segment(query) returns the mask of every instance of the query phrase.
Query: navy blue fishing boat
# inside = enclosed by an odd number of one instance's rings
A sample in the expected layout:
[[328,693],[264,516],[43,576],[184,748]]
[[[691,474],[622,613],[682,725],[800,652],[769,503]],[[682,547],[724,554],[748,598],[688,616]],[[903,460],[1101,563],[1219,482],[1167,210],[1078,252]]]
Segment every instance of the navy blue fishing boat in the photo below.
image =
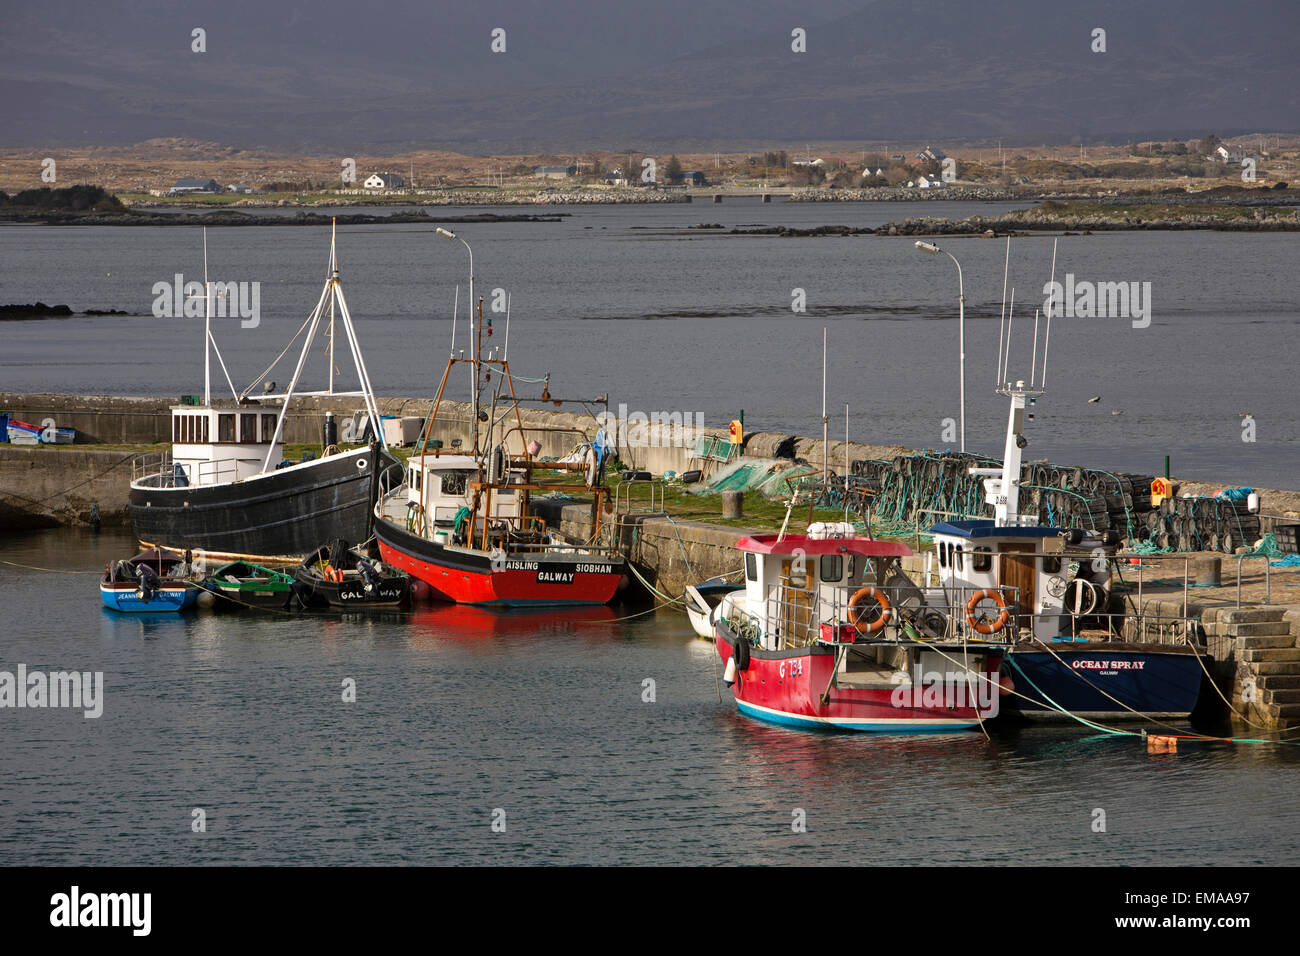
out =
[[[1043,341],[1041,378],[1032,367],[1030,385],[1005,379],[1010,345],[1010,317],[1003,332],[1007,353],[999,345],[998,393],[1010,398],[1010,410],[1001,467],[970,467],[970,474],[983,477],[987,501],[995,517],[947,521],[931,527],[935,548],[928,554],[923,593],[917,593],[918,616],[935,635],[976,634],[1010,642],[1001,671],[1014,685],[1014,693],[1004,694],[1001,713],[1037,718],[1187,718],[1197,703],[1205,671],[1199,650],[1185,640],[1189,628],[1185,619],[1161,619],[1112,607],[1111,581],[1120,539],[1118,532],[1041,525],[1038,515],[1020,513],[1024,424],[1034,418],[1025,408],[1045,392],[1047,337]],[[964,608],[964,616],[927,612],[926,606]],[[1159,641],[1143,640],[1154,622]]]

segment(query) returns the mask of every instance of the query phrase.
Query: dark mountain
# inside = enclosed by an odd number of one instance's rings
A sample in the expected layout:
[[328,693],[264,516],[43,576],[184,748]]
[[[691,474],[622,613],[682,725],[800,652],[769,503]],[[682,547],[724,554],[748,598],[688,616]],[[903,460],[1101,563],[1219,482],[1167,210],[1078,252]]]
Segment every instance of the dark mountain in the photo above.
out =
[[[329,0],[199,2],[181,10],[166,0],[111,3],[86,0],[9,0],[0,37],[0,76],[4,84],[3,145],[33,147],[187,137],[239,144],[347,151],[419,144],[490,148],[622,148],[662,141],[720,142],[992,137],[1026,140],[1110,139],[1298,129],[1294,92],[1300,85],[1300,8],[1291,0],[1160,0],[1092,2],[863,0],[611,3],[569,1],[456,3],[382,0],[366,4]],[[791,52],[791,29],[807,30],[807,53]],[[207,53],[191,52],[191,30],[206,30]],[[1106,53],[1091,52],[1093,28],[1106,29]],[[489,50],[494,28],[506,30],[506,53]]]

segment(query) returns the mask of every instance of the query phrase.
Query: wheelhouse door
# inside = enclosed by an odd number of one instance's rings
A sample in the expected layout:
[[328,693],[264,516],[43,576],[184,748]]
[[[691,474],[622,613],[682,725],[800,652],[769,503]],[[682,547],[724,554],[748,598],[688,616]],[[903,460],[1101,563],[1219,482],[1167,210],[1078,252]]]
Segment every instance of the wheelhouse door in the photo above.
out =
[[1032,627],[1032,615],[1035,604],[1036,561],[1037,549],[1035,545],[1003,543],[999,547],[999,573],[1000,585],[1005,591],[1004,598],[1009,604],[1013,601],[1018,601],[1018,612],[1015,627]]
[[780,634],[786,646],[800,646],[810,643],[812,636],[815,599],[813,588],[816,563],[814,559],[805,558],[800,561],[782,560],[781,567],[780,605],[775,616],[780,623]]

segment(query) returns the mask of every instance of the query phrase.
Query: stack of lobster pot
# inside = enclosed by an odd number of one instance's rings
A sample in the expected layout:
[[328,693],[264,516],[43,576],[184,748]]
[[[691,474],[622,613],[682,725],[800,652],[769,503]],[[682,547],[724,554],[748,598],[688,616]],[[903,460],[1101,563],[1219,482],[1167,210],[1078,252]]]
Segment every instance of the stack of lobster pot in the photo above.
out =
[[1164,550],[1185,551],[1213,551],[1231,554],[1243,546],[1251,546],[1260,537],[1260,520],[1258,515],[1251,513],[1246,502],[1212,497],[1165,498],[1159,509],[1148,512],[1144,517],[1137,538]]

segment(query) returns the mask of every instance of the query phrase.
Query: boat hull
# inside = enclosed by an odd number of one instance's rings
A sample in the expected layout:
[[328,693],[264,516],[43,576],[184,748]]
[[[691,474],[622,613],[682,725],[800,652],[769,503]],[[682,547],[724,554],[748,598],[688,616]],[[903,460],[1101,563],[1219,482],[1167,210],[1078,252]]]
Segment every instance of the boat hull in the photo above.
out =
[[249,607],[266,610],[281,610],[287,608],[294,592],[292,588],[284,589],[279,588],[273,589],[234,585],[209,581],[207,587],[211,592],[230,604],[240,607]]
[[176,613],[193,608],[198,598],[199,589],[182,585],[165,585],[156,589],[149,599],[142,598],[135,586],[109,586],[101,583],[100,589],[102,604],[111,610],[129,613]]
[[393,576],[386,577],[376,586],[368,590],[363,580],[352,580],[337,582],[326,581],[300,569],[294,572],[304,601],[307,606],[322,607],[326,606],[343,609],[390,608],[399,607],[407,601],[409,593],[409,578]]
[[337,538],[363,542],[370,534],[378,473],[385,462],[378,446],[323,458],[237,482],[220,485],[158,488],[138,482],[131,485],[128,509],[136,537],[145,545],[200,552],[210,556],[294,561],[316,549],[322,541]]
[[1011,697],[1005,703],[1006,710],[1032,719],[1070,719],[1044,698],[1049,698],[1072,715],[1096,718],[1187,717],[1196,705],[1202,684],[1203,668],[1196,654],[1189,649],[1148,645],[1106,644],[1085,648],[1065,643],[1048,650],[1012,650],[1002,667],[1015,683],[1017,691],[1030,699]]
[[375,518],[375,533],[383,560],[431,586],[435,600],[486,606],[527,606],[607,604],[612,601],[623,578],[623,560],[572,554],[553,555],[535,554],[506,555],[495,563],[489,554],[446,546],[408,532],[385,518]]
[[[755,719],[783,726],[807,730],[872,732],[896,734],[953,732],[970,730],[996,715],[998,668],[1002,655],[989,653],[985,660],[984,672],[991,681],[993,708],[987,711],[974,706],[915,706],[902,702],[899,687],[829,687],[836,662],[836,648],[825,644],[786,651],[750,651],[748,669],[738,672],[732,689],[739,711]],[[715,633],[716,647],[724,667],[734,654],[738,638],[724,620],[718,620]],[[824,704],[821,699],[824,691],[828,695]]]
[[723,577],[714,577],[694,587],[694,592],[709,606],[707,611],[698,605],[692,595],[685,605],[685,609],[693,629],[698,636],[711,641],[714,637],[713,619],[714,613],[727,594],[742,590],[744,586],[730,581]]

